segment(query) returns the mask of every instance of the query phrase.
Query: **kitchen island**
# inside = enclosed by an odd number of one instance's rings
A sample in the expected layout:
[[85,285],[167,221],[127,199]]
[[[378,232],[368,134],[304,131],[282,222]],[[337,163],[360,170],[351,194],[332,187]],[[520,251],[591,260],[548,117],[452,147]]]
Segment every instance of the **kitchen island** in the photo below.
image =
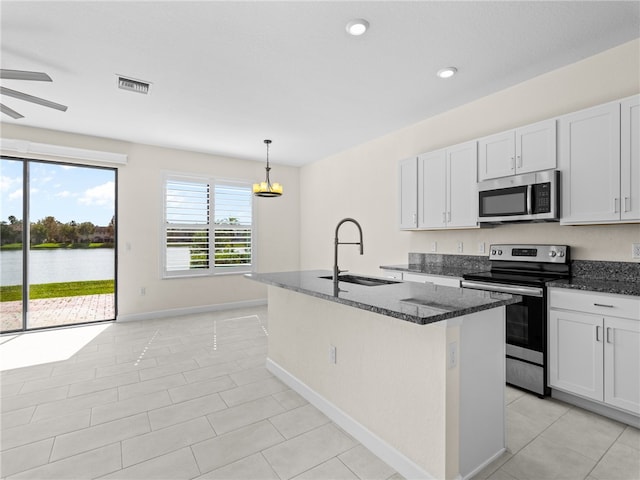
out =
[[328,271],[299,271],[246,275],[250,279],[269,284],[268,369],[318,408],[406,478],[469,478],[502,453],[506,445],[504,391],[505,376],[504,307],[521,299],[514,296],[428,284],[405,282],[355,284],[340,281],[336,292]]

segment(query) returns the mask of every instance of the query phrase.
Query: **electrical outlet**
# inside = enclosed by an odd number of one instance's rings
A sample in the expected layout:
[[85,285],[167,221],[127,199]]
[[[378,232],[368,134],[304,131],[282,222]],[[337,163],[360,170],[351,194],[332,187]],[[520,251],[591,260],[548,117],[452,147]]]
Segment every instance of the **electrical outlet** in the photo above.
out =
[[330,348],[329,356],[329,360],[331,364],[336,364],[337,362],[337,349],[335,346],[331,345]]
[[447,361],[449,369],[454,368],[456,367],[457,363],[457,342],[453,342],[448,344],[448,361]]
[[632,246],[632,259],[640,259],[640,243],[633,243]]
[[434,240],[431,244],[431,252],[437,252],[437,242],[435,241]]
[[142,286],[144,287],[140,287],[140,296],[145,296],[146,294],[146,287]]
[[463,242],[457,242],[457,252],[459,253],[463,253]]
[[485,253],[485,243],[483,242],[479,242],[478,245],[478,253],[483,254]]

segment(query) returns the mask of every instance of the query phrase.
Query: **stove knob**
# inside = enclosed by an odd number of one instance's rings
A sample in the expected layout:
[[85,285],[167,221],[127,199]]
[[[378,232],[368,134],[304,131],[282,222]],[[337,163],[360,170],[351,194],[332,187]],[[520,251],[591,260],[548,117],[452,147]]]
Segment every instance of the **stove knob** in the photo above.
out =
[[563,251],[559,251],[558,254],[559,257],[563,257],[565,256],[565,252]]
[[496,250],[491,250],[491,255],[496,255]]
[[550,257],[555,257],[556,255],[556,251],[550,251],[549,254]]
[[502,255],[502,250],[499,250],[497,251],[498,255]]

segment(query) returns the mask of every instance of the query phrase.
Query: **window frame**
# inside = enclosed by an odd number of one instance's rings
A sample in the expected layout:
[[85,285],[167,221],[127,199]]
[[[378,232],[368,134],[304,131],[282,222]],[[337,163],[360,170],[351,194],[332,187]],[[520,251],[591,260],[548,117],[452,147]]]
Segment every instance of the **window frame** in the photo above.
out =
[[[252,183],[246,180],[231,179],[208,175],[191,174],[165,171],[162,176],[161,196],[162,206],[161,231],[161,266],[161,279],[222,276],[227,275],[236,275],[254,272],[256,263],[256,209],[255,199],[252,193]],[[200,269],[172,270],[167,270],[167,246],[168,230],[170,226],[178,226],[193,227],[194,224],[167,223],[167,186],[171,181],[201,184],[207,184],[209,189],[208,210],[208,223],[204,226],[208,234],[208,245],[210,260],[208,267]],[[217,229],[215,221],[215,194],[216,186],[227,186],[246,187],[251,198],[251,223],[250,227],[251,241],[250,253],[251,260],[249,265],[231,266],[215,266],[215,233]],[[229,228],[227,223],[220,228]]]

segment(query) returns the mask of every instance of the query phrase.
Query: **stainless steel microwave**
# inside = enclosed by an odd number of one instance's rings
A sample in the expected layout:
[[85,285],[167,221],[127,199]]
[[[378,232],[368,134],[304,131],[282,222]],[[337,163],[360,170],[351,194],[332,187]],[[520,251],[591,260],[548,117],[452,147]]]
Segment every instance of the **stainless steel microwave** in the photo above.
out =
[[479,223],[531,222],[559,221],[560,215],[560,172],[556,170],[549,170],[540,172],[513,176],[486,181],[478,183],[479,207]]

